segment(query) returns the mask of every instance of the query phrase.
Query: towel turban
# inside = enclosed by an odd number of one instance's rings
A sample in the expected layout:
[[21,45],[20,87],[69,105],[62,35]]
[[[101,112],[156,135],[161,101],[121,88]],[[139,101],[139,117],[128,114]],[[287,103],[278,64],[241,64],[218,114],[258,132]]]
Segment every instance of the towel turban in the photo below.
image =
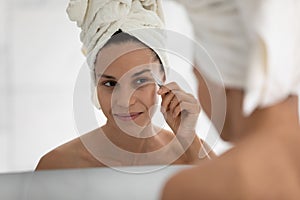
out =
[[[243,111],[245,115],[249,115],[257,108],[267,107],[275,104],[285,99],[290,95],[299,95],[300,87],[300,1],[296,0],[289,0],[283,1],[271,0],[179,0],[186,7],[195,31],[195,36],[198,42],[204,46],[216,64],[226,87],[233,88],[243,89],[244,93]],[[214,81],[219,81],[218,77],[214,74],[215,71],[207,67],[200,55],[195,52],[195,59],[201,71],[205,76]]]
[[91,82],[92,100],[96,107],[100,108],[98,101],[96,90],[96,84],[95,68],[94,64],[99,51],[118,29],[135,37],[143,43],[153,49],[160,59],[165,69],[168,65],[167,58],[163,50],[164,36],[161,31],[156,31],[164,27],[164,22],[162,10],[161,0],[70,0],[67,10],[69,18],[77,23],[77,26],[81,28],[80,39],[83,44],[82,49],[83,52],[86,56],[88,65],[90,69],[92,82]]

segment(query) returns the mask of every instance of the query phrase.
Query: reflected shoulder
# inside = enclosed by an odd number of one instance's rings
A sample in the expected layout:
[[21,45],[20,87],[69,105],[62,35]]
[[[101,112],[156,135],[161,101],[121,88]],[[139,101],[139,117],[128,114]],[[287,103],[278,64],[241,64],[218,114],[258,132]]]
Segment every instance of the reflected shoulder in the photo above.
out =
[[36,168],[36,170],[42,170],[59,169],[78,168],[99,167],[103,167],[104,165],[92,156],[83,144],[82,139],[84,138],[88,138],[93,135],[94,131],[92,131],[80,137],[74,139],[54,149],[48,153],[43,156],[40,160]]
[[56,169],[63,168],[67,168],[71,167],[71,162],[76,156],[76,152],[79,152],[78,148],[80,148],[80,142],[78,138],[75,139],[60,146],[52,150],[43,156],[40,160],[36,168],[36,170]]

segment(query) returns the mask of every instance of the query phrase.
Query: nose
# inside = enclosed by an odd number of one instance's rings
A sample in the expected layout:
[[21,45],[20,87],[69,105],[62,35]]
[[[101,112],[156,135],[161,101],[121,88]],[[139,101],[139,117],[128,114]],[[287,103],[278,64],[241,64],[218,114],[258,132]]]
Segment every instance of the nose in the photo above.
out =
[[134,104],[136,100],[134,93],[134,90],[125,87],[121,88],[122,87],[115,89],[114,94],[114,104],[120,107],[127,108]]

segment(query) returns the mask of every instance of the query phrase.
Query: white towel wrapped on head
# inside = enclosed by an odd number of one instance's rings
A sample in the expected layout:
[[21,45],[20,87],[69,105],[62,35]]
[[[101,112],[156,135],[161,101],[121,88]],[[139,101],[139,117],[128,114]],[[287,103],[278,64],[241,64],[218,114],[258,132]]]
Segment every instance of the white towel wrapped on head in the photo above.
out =
[[94,64],[99,51],[112,36],[116,32],[120,30],[135,37],[155,51],[158,55],[164,67],[168,66],[167,58],[164,52],[162,51],[164,39],[160,31],[155,31],[164,27],[164,24],[161,0],[71,0],[68,6],[67,10],[70,20],[76,21],[81,30],[80,38],[83,44],[82,51],[86,55],[88,64],[91,71],[93,100],[96,106],[99,108],[99,104],[95,96],[96,81],[95,74],[95,68]]
[[278,0],[258,0],[252,1],[248,0],[244,1],[236,1],[241,14],[251,48],[249,62],[249,67],[245,91],[244,110],[246,114],[250,114],[256,107],[267,107],[282,101],[290,95],[295,95],[299,96],[300,92],[300,5],[300,1],[296,0],[276,1]]
[[[225,87],[243,89],[245,93],[243,106],[244,114],[249,115],[257,108],[267,107],[275,104],[285,99],[290,95],[299,95],[300,91],[300,0],[286,0],[286,1],[274,0],[177,0],[184,4],[187,9],[193,25],[197,41],[205,47],[217,65],[224,82]],[[204,75],[214,81],[219,81],[218,77],[212,69],[203,62],[204,59],[196,53],[195,58]]]

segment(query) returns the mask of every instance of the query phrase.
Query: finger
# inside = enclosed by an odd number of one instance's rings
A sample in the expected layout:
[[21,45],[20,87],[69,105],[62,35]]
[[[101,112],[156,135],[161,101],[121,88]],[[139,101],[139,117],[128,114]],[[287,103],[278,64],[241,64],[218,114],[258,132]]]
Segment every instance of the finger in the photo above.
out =
[[175,107],[173,115],[173,117],[178,117],[181,112],[186,111],[187,113],[194,114],[199,114],[200,112],[200,105],[196,105],[191,103],[185,102],[180,102],[180,104],[176,107]]
[[187,93],[183,91],[175,91],[174,93],[175,97],[179,100],[177,101],[181,101],[188,102],[197,104],[199,103],[197,99],[191,94]]
[[[169,105],[171,101],[174,97],[175,95],[173,93],[169,93],[167,94],[162,97],[161,108],[165,110],[164,111],[168,111],[169,109]],[[163,112],[163,110],[161,111]]]
[[173,111],[171,112],[173,113],[174,112],[174,108],[180,103],[175,95],[174,96],[172,100],[171,99],[169,106],[169,110]]
[[172,114],[173,118],[174,118],[178,117],[181,113],[182,111],[182,109],[179,103],[174,109]]
[[[188,94],[182,91],[176,91],[178,92],[174,92],[173,98],[171,99],[169,104],[167,106],[167,110],[171,110],[173,112],[174,109],[179,103],[184,101],[197,104],[198,102],[197,100]],[[173,91],[170,92],[173,93]]]
[[169,83],[165,85],[164,85],[158,90],[158,94],[162,95],[167,93],[171,91],[180,90],[182,89],[178,86],[178,84],[174,82],[170,82],[172,83]]
[[164,95],[163,94],[162,100],[163,98],[162,105],[163,109],[165,109],[161,112],[171,110],[172,114],[174,109],[180,102],[188,102],[194,104],[196,107],[200,105],[197,99],[195,99],[193,95],[186,93],[183,91],[177,91],[173,93],[173,91],[168,93]]

